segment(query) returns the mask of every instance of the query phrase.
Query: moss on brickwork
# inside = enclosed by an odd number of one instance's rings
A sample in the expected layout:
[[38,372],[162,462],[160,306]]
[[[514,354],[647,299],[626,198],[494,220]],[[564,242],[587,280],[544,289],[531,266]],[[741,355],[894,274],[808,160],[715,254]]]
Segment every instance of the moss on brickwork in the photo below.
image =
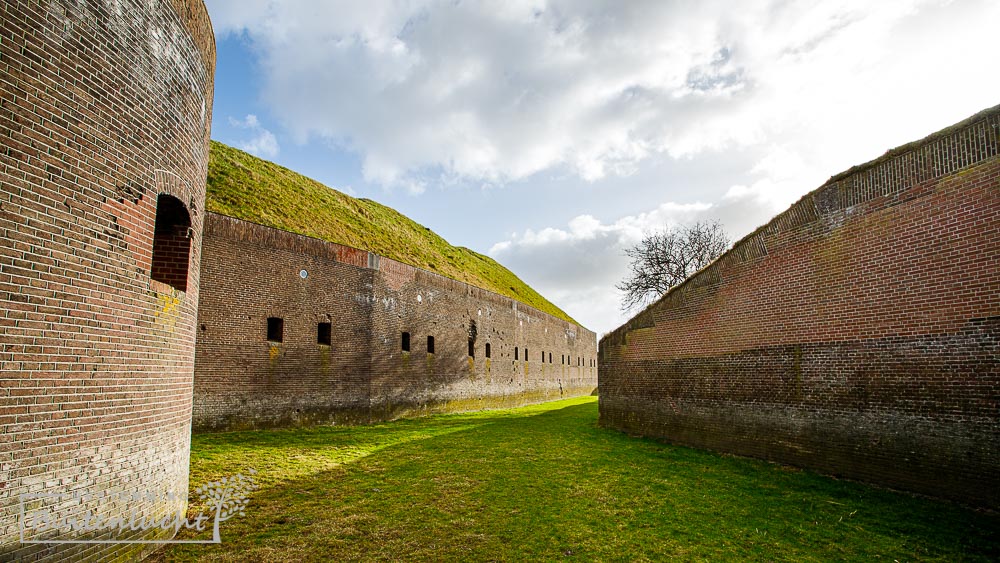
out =
[[362,249],[504,295],[569,322],[578,323],[493,259],[465,248],[453,246],[432,231],[394,210],[371,200],[351,197],[295,172],[213,140],[211,145],[206,206],[209,211],[296,233]]

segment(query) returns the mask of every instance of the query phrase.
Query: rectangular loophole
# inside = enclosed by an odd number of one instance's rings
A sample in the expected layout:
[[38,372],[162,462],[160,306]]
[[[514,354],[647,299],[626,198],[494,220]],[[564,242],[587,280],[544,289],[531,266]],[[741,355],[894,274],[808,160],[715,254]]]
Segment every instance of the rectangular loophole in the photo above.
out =
[[436,353],[435,352],[435,346],[434,337],[432,336],[427,336],[427,353],[432,354]]
[[317,326],[317,344],[330,346],[332,342],[332,324],[329,322],[320,322]]
[[267,340],[271,342],[275,342],[279,343],[283,342],[283,318],[269,317],[267,320]]
[[475,345],[474,341],[471,337],[468,341],[468,356],[474,358],[475,356]]
[[402,351],[406,352],[410,352],[410,333],[406,332],[402,332],[401,339],[401,345]]
[[487,359],[491,358],[491,347],[490,343],[486,343],[485,346],[485,356]]
[[515,347],[515,352],[514,357],[515,361],[519,360],[519,351],[518,347]]

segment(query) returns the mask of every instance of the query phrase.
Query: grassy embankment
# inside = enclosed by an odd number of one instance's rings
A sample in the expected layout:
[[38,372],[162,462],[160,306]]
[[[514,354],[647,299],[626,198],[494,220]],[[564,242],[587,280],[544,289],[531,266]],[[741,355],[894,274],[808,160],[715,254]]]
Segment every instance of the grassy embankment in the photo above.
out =
[[510,560],[749,560],[990,561],[1000,557],[1000,516],[763,462],[667,445],[597,427],[597,400],[587,397],[510,410],[445,415],[360,427],[338,427],[194,435],[192,457],[192,486],[254,467],[261,487],[252,497],[245,515],[223,523],[221,546],[171,546],[156,557],[168,560],[244,561],[439,560],[505,561]]
[[559,318],[576,323],[573,319],[493,259],[465,248],[453,246],[435,233],[391,208],[367,199],[354,198],[288,169],[212,140],[208,173],[206,207],[210,211],[328,241],[366,250],[510,297]]

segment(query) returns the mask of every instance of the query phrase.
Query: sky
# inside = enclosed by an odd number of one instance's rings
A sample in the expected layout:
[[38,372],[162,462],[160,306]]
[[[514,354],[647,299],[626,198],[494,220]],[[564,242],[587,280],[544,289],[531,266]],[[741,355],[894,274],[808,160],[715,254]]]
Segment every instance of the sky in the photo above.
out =
[[997,49],[1000,3],[995,0],[668,1],[574,0],[437,1],[207,0],[218,50],[212,137],[297,171],[344,192],[388,204],[456,244],[490,255],[599,336],[629,319],[616,288],[628,266],[623,251],[651,232],[704,220],[720,221],[733,241],[744,236],[833,175],[1000,103],[1000,53]]

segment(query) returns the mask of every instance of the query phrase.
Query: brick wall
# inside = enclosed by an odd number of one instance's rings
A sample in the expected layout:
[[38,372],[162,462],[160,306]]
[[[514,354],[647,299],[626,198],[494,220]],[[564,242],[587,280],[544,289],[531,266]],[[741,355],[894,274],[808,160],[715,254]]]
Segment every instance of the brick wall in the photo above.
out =
[[603,425],[684,444],[796,464],[824,472],[992,507],[1000,506],[1000,249],[1000,106],[835,177],[740,242],[720,259],[600,341],[600,417]]
[[[214,66],[214,37],[201,0],[155,3],[123,0],[110,9],[106,3],[10,0],[0,8],[0,333],[0,560],[93,560],[132,557],[144,548],[130,545],[21,545],[18,539],[18,497],[25,492],[119,494],[177,491],[180,501],[129,503],[144,515],[157,517],[182,507],[186,498],[198,277]],[[180,202],[191,220],[188,276],[165,283],[151,279],[157,195],[168,194]],[[59,505],[59,516],[80,516],[88,511],[119,516],[109,502],[71,502]],[[71,534],[46,533],[45,538],[79,539]]]
[[[596,336],[591,332],[496,294],[369,253],[210,213],[206,220],[195,375],[194,425],[196,429],[230,429],[302,424],[367,422],[411,414],[518,405],[566,396],[592,393],[596,386]],[[267,318],[282,318],[282,342],[268,341]],[[319,323],[330,323],[330,346],[318,342]],[[468,342],[475,323],[475,358],[468,357]],[[402,332],[409,333],[410,352],[402,351]],[[554,357],[554,363],[538,361],[543,350]],[[434,354],[427,353],[428,336],[434,337]],[[513,359],[513,347],[518,347],[518,361]],[[524,347],[532,357],[524,359]]]

